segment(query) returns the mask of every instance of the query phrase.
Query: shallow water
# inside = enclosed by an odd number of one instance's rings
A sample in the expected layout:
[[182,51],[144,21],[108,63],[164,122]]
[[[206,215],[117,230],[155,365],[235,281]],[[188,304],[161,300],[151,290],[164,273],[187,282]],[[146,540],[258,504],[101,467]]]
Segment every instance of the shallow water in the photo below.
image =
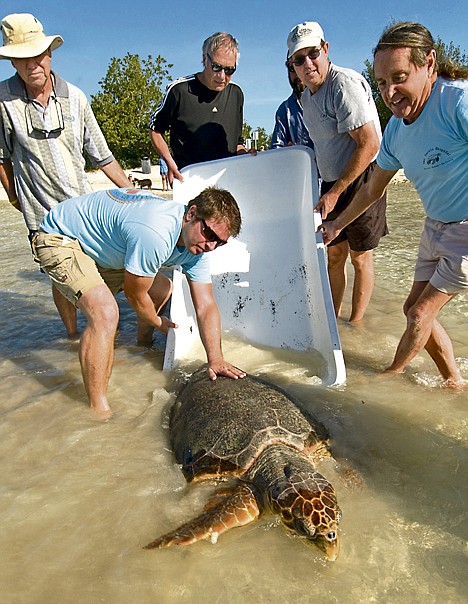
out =
[[[66,340],[52,304],[49,283],[32,262],[21,217],[5,203],[1,203],[0,345],[0,452],[1,458],[0,539],[2,602],[11,603],[203,603],[290,602],[353,603],[372,602],[456,603],[468,600],[468,496],[466,395],[443,390],[435,368],[424,353],[414,360],[406,376],[381,380],[378,372],[390,362],[405,323],[401,308],[409,288],[423,214],[415,193],[408,184],[391,186],[389,220],[391,231],[376,253],[377,286],[364,324],[352,328],[343,321],[339,325],[348,374],[347,385],[333,390],[320,385],[309,354],[260,349],[227,336],[224,347],[227,358],[252,373],[262,375],[290,390],[306,408],[313,409],[331,432],[334,456],[341,464],[327,463],[323,471],[334,483],[343,512],[340,558],[334,563],[325,562],[316,548],[306,547],[290,536],[268,515],[253,525],[224,534],[216,546],[203,542],[187,548],[147,551],[142,546],[201,509],[213,486],[200,485],[187,488],[168,448],[167,418],[176,384],[183,377],[162,375],[163,343],[159,341],[152,351],[134,346],[135,318],[121,298],[122,319],[109,395],[116,416],[105,425],[91,420],[81,380],[76,344]],[[452,338],[464,375],[468,379],[467,295],[453,301],[441,317]],[[199,359],[183,369],[186,374],[204,360],[200,350]],[[358,481],[349,477],[348,466],[362,478]]]

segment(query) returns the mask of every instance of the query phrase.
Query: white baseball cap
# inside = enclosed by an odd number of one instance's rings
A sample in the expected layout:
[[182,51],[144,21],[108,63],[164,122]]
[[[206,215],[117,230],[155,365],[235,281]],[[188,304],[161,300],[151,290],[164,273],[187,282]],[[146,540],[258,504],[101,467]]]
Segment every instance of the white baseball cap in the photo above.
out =
[[317,22],[304,22],[295,26],[290,32],[287,39],[288,51],[288,59],[299,50],[304,48],[313,47],[317,48],[321,46],[322,41],[325,41],[323,30]]

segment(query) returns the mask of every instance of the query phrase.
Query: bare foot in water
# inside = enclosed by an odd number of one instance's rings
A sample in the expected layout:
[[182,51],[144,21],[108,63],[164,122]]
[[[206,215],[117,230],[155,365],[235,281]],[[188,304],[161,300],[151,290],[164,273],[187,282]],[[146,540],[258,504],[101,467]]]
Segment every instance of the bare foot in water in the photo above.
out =
[[93,419],[98,421],[107,422],[113,416],[113,412],[109,405],[106,403],[99,407],[91,406],[91,413]]
[[456,380],[452,379],[445,380],[443,383],[443,387],[456,391],[460,392],[464,391],[468,389],[468,380],[461,378]]
[[392,370],[386,369],[385,370],[377,375],[378,379],[389,379],[393,377],[403,376],[404,372],[397,372]]

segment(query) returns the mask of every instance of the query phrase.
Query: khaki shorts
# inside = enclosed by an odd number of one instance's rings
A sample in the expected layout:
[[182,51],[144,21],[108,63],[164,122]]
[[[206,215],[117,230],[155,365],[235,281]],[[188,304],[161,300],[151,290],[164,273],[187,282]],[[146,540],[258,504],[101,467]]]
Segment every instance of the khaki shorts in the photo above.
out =
[[31,244],[34,258],[48,275],[53,282],[57,290],[66,298],[75,305],[83,294],[95,287],[103,284],[107,285],[113,294],[123,290],[124,278],[124,269],[116,270],[99,267],[83,250],[79,242],[61,235],[38,232],[32,239]]
[[456,223],[444,223],[427,218],[422,232],[414,276],[414,281],[429,281],[433,287],[444,293],[451,295],[468,290],[468,220]]

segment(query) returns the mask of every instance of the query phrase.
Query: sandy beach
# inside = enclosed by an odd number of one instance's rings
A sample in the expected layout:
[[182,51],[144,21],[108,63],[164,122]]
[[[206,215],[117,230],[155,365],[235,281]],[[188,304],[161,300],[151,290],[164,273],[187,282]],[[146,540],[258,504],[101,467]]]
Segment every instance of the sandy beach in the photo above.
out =
[[[151,174],[144,174],[140,165],[130,170],[125,170],[126,174],[133,179],[141,180],[146,179],[150,179],[152,183],[151,190],[156,194],[166,198],[172,198],[172,190],[168,192],[163,191],[162,182],[160,174],[159,165],[151,165]],[[113,187],[113,184],[100,169],[88,172],[88,178],[93,190],[100,190]],[[139,188],[138,183],[135,187]]]

